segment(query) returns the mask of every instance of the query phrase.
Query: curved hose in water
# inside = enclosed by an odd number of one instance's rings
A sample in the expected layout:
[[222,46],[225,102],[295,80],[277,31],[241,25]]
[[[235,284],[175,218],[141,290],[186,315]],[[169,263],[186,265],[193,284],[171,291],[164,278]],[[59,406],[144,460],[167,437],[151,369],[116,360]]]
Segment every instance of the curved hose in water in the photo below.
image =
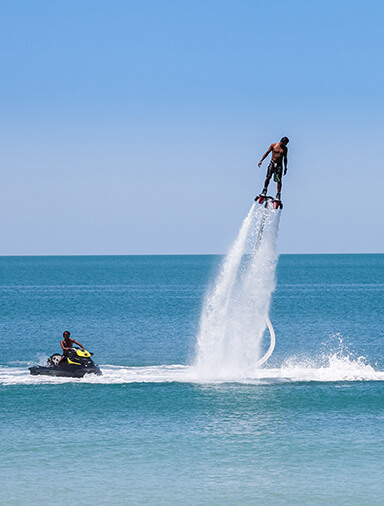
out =
[[266,362],[272,354],[274,350],[276,342],[275,333],[272,324],[268,315],[267,314],[266,321],[270,335],[270,345],[267,351],[263,357],[261,359],[256,362],[256,366],[259,366]]

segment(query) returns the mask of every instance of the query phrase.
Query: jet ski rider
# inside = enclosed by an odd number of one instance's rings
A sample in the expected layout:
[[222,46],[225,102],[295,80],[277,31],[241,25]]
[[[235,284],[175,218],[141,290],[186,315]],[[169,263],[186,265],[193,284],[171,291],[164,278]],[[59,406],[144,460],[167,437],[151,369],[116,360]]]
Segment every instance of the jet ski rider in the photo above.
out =
[[63,336],[64,339],[60,341],[61,346],[63,351],[63,354],[61,358],[57,364],[58,367],[64,359],[68,356],[69,351],[75,344],[82,348],[83,352],[85,349],[82,344],[81,344],[72,338],[70,338],[70,332],[68,331],[64,331]]

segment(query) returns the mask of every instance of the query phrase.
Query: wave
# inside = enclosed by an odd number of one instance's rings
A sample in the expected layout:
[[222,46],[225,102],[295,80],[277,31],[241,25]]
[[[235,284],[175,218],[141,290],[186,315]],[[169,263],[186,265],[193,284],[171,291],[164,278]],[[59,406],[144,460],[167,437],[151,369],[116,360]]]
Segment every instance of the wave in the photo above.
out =
[[368,363],[364,357],[354,358],[346,356],[341,356],[337,353],[328,357],[326,361],[321,357],[322,364],[318,364],[316,360],[292,357],[284,361],[280,367],[276,368],[266,367],[254,370],[248,377],[229,375],[220,377],[207,375],[201,376],[199,369],[193,366],[183,365],[161,365],[141,367],[132,367],[108,365],[99,365],[103,372],[103,376],[88,375],[83,378],[63,378],[44,376],[31,376],[27,368],[11,366],[0,366],[0,385],[26,385],[80,383],[95,384],[165,383],[217,384],[228,383],[234,383],[256,385],[309,382],[345,382],[368,381],[384,381],[384,371],[378,370]]

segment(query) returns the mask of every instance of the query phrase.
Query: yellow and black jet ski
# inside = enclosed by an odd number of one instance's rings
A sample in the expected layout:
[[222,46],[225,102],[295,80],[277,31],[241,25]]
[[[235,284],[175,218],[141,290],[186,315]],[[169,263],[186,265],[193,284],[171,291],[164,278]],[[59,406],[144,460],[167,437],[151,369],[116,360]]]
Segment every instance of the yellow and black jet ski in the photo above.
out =
[[101,375],[102,373],[100,369],[93,361],[91,357],[93,354],[85,350],[82,350],[78,348],[71,348],[68,353],[67,357],[62,360],[60,364],[61,354],[55,354],[48,358],[46,366],[34,366],[29,368],[31,375],[43,375],[80,378],[87,374],[92,374]]

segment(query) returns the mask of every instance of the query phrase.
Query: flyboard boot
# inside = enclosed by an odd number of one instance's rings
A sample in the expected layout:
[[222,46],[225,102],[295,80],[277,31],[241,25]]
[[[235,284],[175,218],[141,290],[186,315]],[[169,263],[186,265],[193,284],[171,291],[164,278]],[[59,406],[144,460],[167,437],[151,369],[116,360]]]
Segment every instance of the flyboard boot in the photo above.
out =
[[283,205],[281,201],[281,193],[279,192],[276,193],[276,197],[273,201],[273,208],[276,209],[280,208],[281,210],[283,207]]
[[254,200],[260,204],[263,204],[267,197],[267,189],[268,188],[264,187],[261,193],[257,196],[256,196]]

